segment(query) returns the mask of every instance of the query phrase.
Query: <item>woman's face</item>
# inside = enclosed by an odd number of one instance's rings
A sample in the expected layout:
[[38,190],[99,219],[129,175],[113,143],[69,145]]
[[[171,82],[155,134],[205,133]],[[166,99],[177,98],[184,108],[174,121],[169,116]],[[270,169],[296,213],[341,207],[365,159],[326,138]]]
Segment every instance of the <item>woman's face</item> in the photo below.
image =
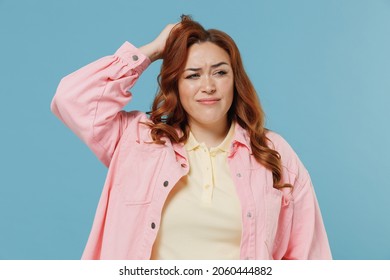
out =
[[199,43],[192,45],[189,50],[183,73],[179,77],[178,86],[180,101],[188,117],[189,126],[195,125],[212,128],[227,124],[227,113],[231,106],[233,100],[234,84],[234,78],[230,58],[227,52],[215,44],[210,42]]

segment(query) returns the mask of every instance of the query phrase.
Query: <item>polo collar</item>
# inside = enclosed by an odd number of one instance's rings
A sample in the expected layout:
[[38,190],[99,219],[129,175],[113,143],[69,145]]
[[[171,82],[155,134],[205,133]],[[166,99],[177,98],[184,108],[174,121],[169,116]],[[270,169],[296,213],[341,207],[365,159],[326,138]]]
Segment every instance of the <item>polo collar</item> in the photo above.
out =
[[[233,131],[233,136],[232,141],[226,141],[226,144],[231,144],[230,148],[223,145],[223,149],[227,151],[231,154],[234,152],[234,147],[239,145],[244,146],[248,149],[251,154],[252,150],[250,143],[250,138],[247,131],[243,128],[236,122],[232,122],[232,126],[229,130],[228,135]],[[187,158],[187,154],[186,152],[195,148],[200,145],[190,131],[189,137],[186,144],[182,143],[173,143],[174,150],[184,158]],[[225,142],[226,138],[221,144],[221,145]]]
[[[219,150],[225,152],[229,152],[234,137],[235,129],[236,124],[233,121],[232,123],[227,134],[224,139],[219,145],[215,147],[211,147],[210,150],[214,150],[215,151]],[[197,148],[201,145],[195,138],[191,131],[190,130],[189,135],[189,136],[186,143],[185,142],[184,146],[187,151],[191,151]]]

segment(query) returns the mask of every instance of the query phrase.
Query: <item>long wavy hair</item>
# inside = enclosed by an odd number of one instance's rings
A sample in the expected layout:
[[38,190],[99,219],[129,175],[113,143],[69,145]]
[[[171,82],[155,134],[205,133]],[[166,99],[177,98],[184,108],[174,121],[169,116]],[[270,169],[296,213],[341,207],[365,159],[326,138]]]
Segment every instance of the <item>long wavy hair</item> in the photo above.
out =
[[163,60],[160,73],[158,77],[159,89],[154,100],[151,111],[149,112],[151,123],[147,123],[151,129],[151,136],[155,143],[162,144],[166,142],[161,138],[166,137],[175,143],[184,142],[188,139],[189,133],[187,115],[180,102],[178,88],[179,77],[184,69],[189,49],[192,45],[204,42],[212,42],[227,52],[231,61],[234,77],[234,95],[232,105],[228,112],[229,121],[235,121],[246,130],[249,135],[253,155],[257,161],[268,169],[272,171],[274,188],[292,187],[288,184],[281,184],[282,167],[280,154],[267,145],[266,129],[264,126],[265,116],[254,87],[245,71],[239,51],[233,39],[224,32],[214,29],[205,30],[200,24],[189,17],[182,15],[180,23],[173,28],[166,42],[166,46],[162,55]]

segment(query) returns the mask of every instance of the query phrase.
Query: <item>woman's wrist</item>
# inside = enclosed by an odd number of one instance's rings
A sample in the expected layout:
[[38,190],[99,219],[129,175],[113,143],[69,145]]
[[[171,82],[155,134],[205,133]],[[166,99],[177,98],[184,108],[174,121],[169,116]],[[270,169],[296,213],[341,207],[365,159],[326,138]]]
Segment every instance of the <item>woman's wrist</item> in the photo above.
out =
[[158,49],[153,42],[150,43],[145,45],[139,48],[140,52],[147,56],[148,56],[152,63],[153,62],[157,60],[157,59],[161,58],[161,54],[158,50]]

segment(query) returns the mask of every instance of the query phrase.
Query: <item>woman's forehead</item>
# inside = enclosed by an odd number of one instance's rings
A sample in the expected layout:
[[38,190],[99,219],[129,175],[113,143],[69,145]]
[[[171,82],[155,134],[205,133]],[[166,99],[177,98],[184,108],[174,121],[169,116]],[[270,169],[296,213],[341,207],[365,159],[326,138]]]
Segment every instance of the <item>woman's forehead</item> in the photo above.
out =
[[223,62],[226,64],[230,65],[230,58],[228,53],[223,49],[217,45],[213,43],[209,42],[205,42],[199,43],[194,44],[189,48],[185,68],[191,67],[192,68],[196,68],[215,65]]

